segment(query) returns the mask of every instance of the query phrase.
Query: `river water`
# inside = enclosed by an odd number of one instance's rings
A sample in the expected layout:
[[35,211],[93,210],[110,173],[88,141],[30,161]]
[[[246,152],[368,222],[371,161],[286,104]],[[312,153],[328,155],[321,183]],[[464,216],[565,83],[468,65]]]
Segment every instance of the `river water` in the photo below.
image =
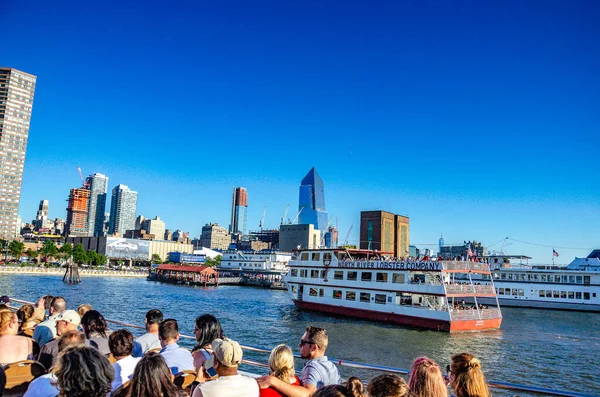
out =
[[[469,352],[480,358],[486,376],[491,380],[600,395],[600,314],[575,312],[513,308],[502,308],[504,318],[501,330],[481,333],[453,334],[411,329],[359,320],[341,318],[297,309],[286,292],[233,286],[206,288],[173,285],[147,281],[139,278],[84,277],[78,285],[65,285],[60,276],[14,275],[0,274],[0,294],[32,301],[45,294],[65,296],[69,308],[74,308],[83,303],[90,303],[107,318],[142,325],[146,310],[160,308],[166,317],[178,319],[181,334],[192,335],[195,316],[206,313],[214,314],[220,321],[227,336],[243,344],[271,348],[280,343],[287,343],[297,352],[297,344],[307,325],[314,325],[327,328],[330,340],[327,355],[334,358],[408,369],[415,358],[421,355],[429,356],[445,368],[454,353]],[[342,376],[355,375],[366,381],[378,374],[374,372],[341,367]],[[496,396],[528,395],[495,389],[492,393]],[[266,362],[267,356],[247,353],[245,357]],[[246,366],[249,371],[263,373],[264,369]],[[193,341],[182,340],[184,345],[191,347]],[[140,334],[140,330],[131,330],[135,334]],[[299,360],[297,370],[303,364]]]

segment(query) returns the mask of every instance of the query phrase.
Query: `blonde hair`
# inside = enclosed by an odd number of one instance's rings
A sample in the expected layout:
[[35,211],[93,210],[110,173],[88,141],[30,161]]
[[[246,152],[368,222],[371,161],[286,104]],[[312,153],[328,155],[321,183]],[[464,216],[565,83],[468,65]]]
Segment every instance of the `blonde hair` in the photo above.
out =
[[450,366],[450,371],[453,376],[450,381],[457,397],[490,397],[491,395],[484,375],[481,369],[481,365],[479,360],[471,354],[467,353],[462,353],[452,356],[452,362]]
[[9,325],[12,323],[16,315],[16,313],[15,313],[9,309],[1,309],[0,312],[0,336],[1,336],[5,335]]
[[84,314],[89,311],[92,310],[92,305],[90,304],[81,304],[77,309],[77,311],[80,317],[83,317]]
[[400,377],[394,374],[382,374],[372,379],[369,383],[367,389],[369,397],[403,397],[412,396],[412,395],[406,382]]
[[293,353],[290,347],[284,344],[280,344],[273,349],[271,353],[268,361],[271,372],[272,375],[285,382],[289,382],[290,378],[295,374]]
[[427,357],[418,357],[413,363],[410,371],[409,388],[415,397],[448,397],[448,390],[443,378],[441,369],[435,361]]

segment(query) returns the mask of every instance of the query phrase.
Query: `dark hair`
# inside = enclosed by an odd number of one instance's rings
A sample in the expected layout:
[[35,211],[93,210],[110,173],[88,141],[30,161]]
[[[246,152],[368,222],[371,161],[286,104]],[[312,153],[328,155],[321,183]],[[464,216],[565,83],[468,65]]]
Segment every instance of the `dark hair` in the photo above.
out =
[[111,354],[115,357],[123,357],[131,355],[133,350],[134,344],[134,339],[133,335],[129,331],[125,329],[121,329],[114,332],[110,334],[108,342]]
[[66,349],[67,347],[75,345],[81,345],[85,344],[85,336],[82,332],[75,330],[68,330],[63,333],[60,337],[58,343],[58,351],[60,352]]
[[350,377],[347,381],[345,385],[329,385],[321,388],[311,395],[311,397],[360,397],[364,396],[364,388],[362,382],[358,378],[354,377]]
[[210,314],[205,314],[196,318],[195,323],[196,326],[199,331],[199,335],[197,339],[198,343],[194,348],[193,351],[199,350],[207,345],[209,345],[216,339],[223,339],[223,331],[221,326],[217,318]]
[[47,296],[43,296],[44,302],[44,309],[49,309],[51,306],[52,302],[54,298],[52,295],[45,295]]
[[369,383],[367,389],[369,397],[400,397],[411,396],[411,393],[407,384],[404,379],[394,374],[382,374],[372,379]]
[[57,369],[55,373],[60,391],[58,396],[65,397],[104,397],[111,392],[111,383],[114,378],[114,369],[106,357],[96,349],[92,347],[83,345],[78,345],[69,347],[61,353]]
[[322,350],[326,350],[328,343],[328,336],[326,330],[318,327],[308,326],[306,329],[308,336],[309,341],[314,343],[316,345]]
[[143,356],[136,366],[134,372],[131,382],[129,397],[169,397],[182,395],[182,391],[175,386],[172,381],[172,373],[164,359],[159,353],[154,352],[150,352]]
[[81,324],[88,339],[92,333],[97,333],[104,338],[106,338],[107,323],[101,313],[95,310],[90,310],[85,313],[82,319]]
[[161,322],[159,326],[159,335],[162,340],[167,341],[174,339],[176,339],[179,333],[177,321],[174,319],[168,319]]
[[149,324],[160,324],[163,320],[163,316],[162,312],[158,309],[152,309],[147,312],[145,317],[146,319],[146,323]]

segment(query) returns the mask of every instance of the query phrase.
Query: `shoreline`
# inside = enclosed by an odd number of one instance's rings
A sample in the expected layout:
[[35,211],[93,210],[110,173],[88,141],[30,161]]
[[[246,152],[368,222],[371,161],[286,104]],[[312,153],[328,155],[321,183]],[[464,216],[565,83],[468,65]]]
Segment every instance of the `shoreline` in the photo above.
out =
[[[17,267],[8,267],[0,266],[0,274],[18,274],[41,275],[57,275],[64,276],[66,269],[64,268],[43,268],[23,267],[25,268]],[[118,277],[141,278],[145,278],[148,276],[147,272],[120,271],[114,270],[98,270],[79,268],[79,275],[82,277],[96,277],[109,276]]]

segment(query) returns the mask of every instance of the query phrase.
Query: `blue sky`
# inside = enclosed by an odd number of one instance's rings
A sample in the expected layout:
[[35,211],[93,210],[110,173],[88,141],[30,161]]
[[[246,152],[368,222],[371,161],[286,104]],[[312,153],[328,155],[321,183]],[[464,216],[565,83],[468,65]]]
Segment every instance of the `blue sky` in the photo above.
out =
[[78,165],[86,175],[97,171],[108,175],[110,188],[121,182],[139,192],[138,215],[163,217],[169,229],[182,229],[197,237],[207,221],[229,225],[232,186],[245,186],[249,192],[248,225],[256,230],[266,204],[266,227],[277,227],[288,203],[291,218],[297,210],[299,182],[313,165],[325,182],[327,210],[338,220],[341,240],[353,224],[348,242],[357,242],[360,210],[383,209],[410,216],[411,243],[421,247],[435,245],[442,231],[447,244],[476,239],[498,250],[504,237],[535,244],[511,242],[504,251],[533,256],[536,263],[550,263],[553,245],[560,254],[559,262],[566,263],[600,246],[600,208],[598,155],[600,123],[600,28],[597,22],[600,5],[595,1],[457,2],[429,1],[354,2],[302,1],[55,2],[7,0],[0,2],[1,65],[17,68],[38,76],[19,213],[25,221],[33,218],[40,198],[50,200],[50,217],[64,217],[69,188],[79,186]]

